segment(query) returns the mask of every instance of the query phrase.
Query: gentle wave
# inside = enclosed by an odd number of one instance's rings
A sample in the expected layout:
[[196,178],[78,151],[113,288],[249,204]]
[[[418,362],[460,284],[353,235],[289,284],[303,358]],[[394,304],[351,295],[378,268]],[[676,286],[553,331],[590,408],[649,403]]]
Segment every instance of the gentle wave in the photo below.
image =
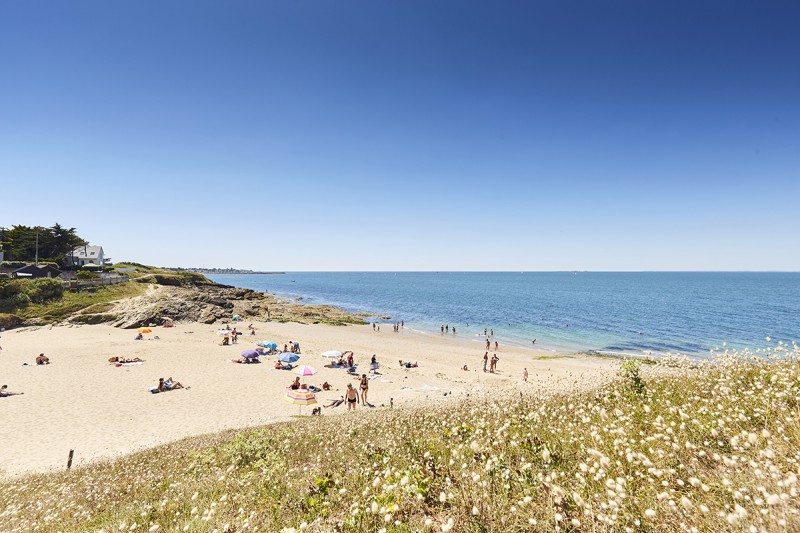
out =
[[766,337],[789,342],[800,339],[800,273],[593,273],[550,272],[546,273],[470,272],[343,272],[330,273],[302,272],[264,275],[209,275],[216,282],[265,291],[289,298],[302,297],[304,303],[329,304],[378,317],[388,315],[392,321],[404,321],[407,327],[437,334],[441,325],[455,326],[459,338],[472,339],[485,328],[494,330],[494,339],[503,344],[531,346],[557,352],[592,351],[610,353],[649,354],[678,353],[700,356],[727,343],[728,347],[757,349],[767,344]]

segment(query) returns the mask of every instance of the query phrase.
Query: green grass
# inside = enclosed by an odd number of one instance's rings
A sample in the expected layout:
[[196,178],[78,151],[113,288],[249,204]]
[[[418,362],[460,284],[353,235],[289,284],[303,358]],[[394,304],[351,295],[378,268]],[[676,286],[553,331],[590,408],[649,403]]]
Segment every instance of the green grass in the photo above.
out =
[[352,532],[471,531],[746,531],[797,531],[800,527],[798,472],[800,457],[800,348],[783,346],[774,353],[782,359],[731,357],[669,377],[644,379],[643,387],[631,380],[639,365],[629,364],[626,378],[590,393],[544,398],[495,391],[491,398],[462,400],[446,406],[402,410],[378,409],[328,417],[311,417],[257,429],[193,438],[114,461],[70,472],[26,477],[0,483],[0,531],[214,531],[337,531]]
[[14,314],[24,319],[30,319],[37,318],[42,320],[46,323],[58,322],[79,311],[108,303],[116,300],[138,296],[146,291],[146,285],[132,282],[127,282],[114,285],[102,286],[93,291],[83,290],[76,292],[66,291],[61,299],[39,304],[30,304],[23,308],[15,310]]
[[572,356],[568,355],[542,355],[540,356],[534,356],[533,359],[543,361],[550,360],[569,359],[573,358]]

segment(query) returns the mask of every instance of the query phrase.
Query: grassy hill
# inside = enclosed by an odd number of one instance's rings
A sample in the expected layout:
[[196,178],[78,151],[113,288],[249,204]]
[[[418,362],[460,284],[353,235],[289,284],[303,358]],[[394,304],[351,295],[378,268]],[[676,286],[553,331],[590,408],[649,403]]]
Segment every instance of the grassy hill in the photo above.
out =
[[770,358],[737,356],[680,372],[677,376],[642,381],[635,364],[626,364],[618,382],[589,394],[544,398],[506,393],[487,398],[462,398],[445,406],[403,410],[379,409],[328,417],[307,417],[285,424],[189,439],[115,461],[69,472],[26,477],[0,483],[0,530],[7,531],[246,531],[562,531],[795,531],[800,529],[798,486],[800,451],[800,348],[780,345]]
[[[145,294],[148,283],[173,286],[214,285],[211,281],[201,274],[188,271],[179,272],[133,263],[117,263],[114,268],[133,269],[125,272],[132,281],[113,285],[84,288],[78,291],[60,291],[51,298],[31,301],[23,301],[21,306],[0,298],[0,327],[12,327],[27,323],[48,324],[62,321],[80,311],[91,309],[95,313],[101,313],[103,308],[112,302]],[[2,282],[6,284],[15,284],[25,287],[43,283],[57,283],[53,280],[30,280],[21,279]]]

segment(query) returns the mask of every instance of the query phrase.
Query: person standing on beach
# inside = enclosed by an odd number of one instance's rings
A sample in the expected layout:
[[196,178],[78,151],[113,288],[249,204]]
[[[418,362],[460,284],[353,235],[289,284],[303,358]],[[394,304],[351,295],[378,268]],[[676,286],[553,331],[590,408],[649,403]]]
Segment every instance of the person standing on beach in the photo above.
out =
[[366,374],[362,374],[362,377],[360,381],[361,397],[361,401],[362,405],[367,405],[367,397],[369,385],[368,384],[368,380]]
[[452,334],[454,335],[456,334],[456,330],[455,325],[452,329]]
[[493,329],[490,329],[490,336],[494,337],[493,336]]
[[491,345],[489,340],[487,337],[486,342],[486,350],[488,351],[490,349]]
[[527,368],[524,368],[523,375],[523,382],[527,382],[528,380],[528,372]]
[[499,345],[497,341],[495,341],[495,351],[498,351],[499,347]]
[[348,407],[348,411],[352,409],[352,410],[356,410],[356,404],[358,400],[358,394],[353,387],[351,383],[348,383],[347,389],[345,397]]
[[488,351],[484,353],[483,360],[483,370],[484,374],[487,370],[488,358]]
[[532,345],[535,345],[535,343],[537,339],[535,337],[532,341]]
[[444,334],[444,325],[442,325],[441,328],[441,333]]
[[493,354],[491,361],[490,370],[491,373],[495,373],[499,359],[496,354]]

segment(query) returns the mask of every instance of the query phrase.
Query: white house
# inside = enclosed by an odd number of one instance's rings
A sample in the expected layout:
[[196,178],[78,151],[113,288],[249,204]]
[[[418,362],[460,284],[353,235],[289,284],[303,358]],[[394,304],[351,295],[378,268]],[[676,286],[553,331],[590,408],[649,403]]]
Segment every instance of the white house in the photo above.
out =
[[70,256],[71,264],[78,266],[84,266],[88,264],[92,264],[100,266],[105,265],[110,258],[105,258],[102,246],[94,246],[86,245],[84,246],[80,246],[74,249]]

